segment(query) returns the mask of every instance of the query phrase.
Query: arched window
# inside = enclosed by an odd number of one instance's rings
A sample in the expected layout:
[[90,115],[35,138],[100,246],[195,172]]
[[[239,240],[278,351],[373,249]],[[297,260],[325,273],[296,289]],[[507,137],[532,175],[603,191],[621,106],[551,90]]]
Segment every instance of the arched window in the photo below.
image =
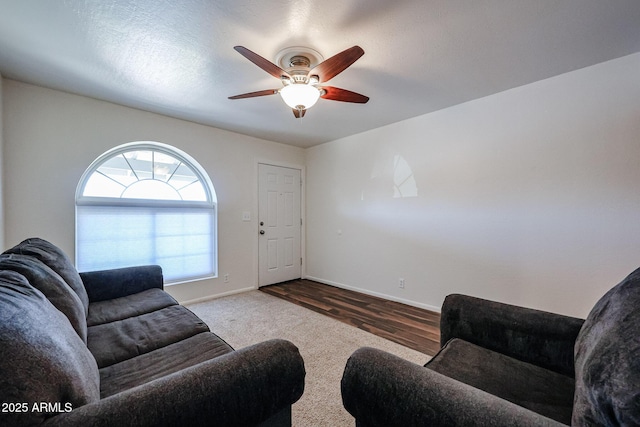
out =
[[76,265],[80,271],[87,271],[157,263],[162,267],[166,284],[217,276],[217,215],[215,191],[207,174],[193,158],[171,146],[153,142],[139,142],[121,145],[107,152],[94,161],[82,176],[76,191]]

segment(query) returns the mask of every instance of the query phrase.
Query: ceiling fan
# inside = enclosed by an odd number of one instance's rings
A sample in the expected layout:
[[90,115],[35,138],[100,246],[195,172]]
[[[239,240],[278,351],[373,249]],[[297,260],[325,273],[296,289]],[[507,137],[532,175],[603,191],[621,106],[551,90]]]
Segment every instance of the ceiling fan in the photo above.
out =
[[302,118],[305,114],[306,110],[314,105],[319,98],[330,100],[354,103],[368,103],[369,97],[348,90],[330,86],[320,86],[346,69],[364,54],[364,50],[358,46],[354,46],[320,62],[316,66],[312,61],[322,59],[321,55],[309,48],[289,48],[281,51],[278,57],[282,67],[275,64],[246,48],[242,46],[234,46],[235,50],[259,67],[276,78],[280,79],[283,86],[277,89],[270,89],[246,93],[229,97],[229,99],[240,99],[270,95],[280,94],[285,103],[292,108],[293,113],[296,118]]

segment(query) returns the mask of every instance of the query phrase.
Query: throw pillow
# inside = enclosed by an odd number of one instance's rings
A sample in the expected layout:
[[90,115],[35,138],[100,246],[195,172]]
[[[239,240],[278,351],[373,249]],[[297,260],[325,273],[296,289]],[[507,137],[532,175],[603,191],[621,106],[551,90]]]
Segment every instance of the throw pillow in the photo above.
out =
[[30,284],[43,293],[46,298],[59,310],[65,315],[84,343],[87,343],[87,320],[83,305],[79,297],[61,277],[44,263],[33,257],[24,255],[14,254],[2,254],[0,257],[0,270],[7,270],[14,271],[25,277]]
[[39,425],[51,416],[100,400],[99,373],[95,360],[66,318],[40,291],[36,289],[20,273],[0,270],[0,402],[7,405],[13,404],[12,410],[2,414],[2,424],[16,426]]
[[28,255],[37,258],[61,276],[76,293],[82,302],[85,312],[85,318],[88,313],[89,300],[87,293],[79,274],[70,258],[59,248],[48,241],[38,238],[31,238],[25,240],[19,244],[4,253],[12,253]]

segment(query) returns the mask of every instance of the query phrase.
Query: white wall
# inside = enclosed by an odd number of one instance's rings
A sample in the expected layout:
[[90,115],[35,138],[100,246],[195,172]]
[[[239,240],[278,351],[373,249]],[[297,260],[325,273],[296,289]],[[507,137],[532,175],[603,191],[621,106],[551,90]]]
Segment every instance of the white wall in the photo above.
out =
[[[74,192],[83,170],[98,156],[115,145],[136,140],[152,140],[174,145],[196,158],[213,179],[219,202],[219,274],[231,274],[228,285],[217,279],[168,288],[181,301],[242,290],[257,284],[255,224],[241,221],[241,211],[250,210],[255,219],[256,159],[299,165],[306,165],[306,269],[308,277],[436,309],[448,293],[459,292],[583,317],[601,294],[640,264],[640,167],[640,53],[474,101],[305,150],[6,79],[0,82],[4,204],[4,247],[11,246],[29,236],[42,236],[74,255]],[[414,175],[401,191],[418,197],[394,198],[394,159],[401,155]],[[407,287],[401,291],[396,282],[403,277]]]
[[[256,159],[303,166],[305,153],[302,149],[275,143],[88,98],[4,79],[4,126],[5,234],[5,247],[11,247],[25,238],[40,236],[58,245],[74,258],[74,194],[81,175],[93,160],[112,147],[131,141],[157,141],[175,146],[195,158],[208,173],[215,187],[218,200],[219,260],[219,279],[169,286],[168,291],[181,301],[197,299],[253,287],[257,284],[257,227],[253,222],[242,222],[242,211],[250,211],[255,219],[257,185]],[[223,274],[229,274],[229,283],[223,283]]]
[[[640,264],[640,54],[635,54],[343,139],[307,149],[307,275],[317,280],[438,309],[447,293],[463,293],[583,317],[600,296]],[[403,191],[418,197],[394,198],[394,159],[401,155],[413,173],[415,183],[410,178]],[[406,289],[398,289],[398,278],[405,278]],[[407,172],[399,168],[396,179]]]

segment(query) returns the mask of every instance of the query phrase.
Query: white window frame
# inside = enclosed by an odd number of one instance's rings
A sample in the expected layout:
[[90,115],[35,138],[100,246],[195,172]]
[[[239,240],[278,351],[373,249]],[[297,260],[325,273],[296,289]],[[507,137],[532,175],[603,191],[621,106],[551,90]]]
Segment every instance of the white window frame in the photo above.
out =
[[[124,207],[129,206],[133,208],[170,209],[174,210],[183,208],[212,210],[212,217],[211,232],[213,257],[212,264],[213,271],[209,274],[192,276],[186,276],[172,280],[165,280],[165,284],[169,285],[218,277],[217,216],[217,199],[214,187],[208,175],[196,160],[184,152],[172,146],[158,142],[144,141],[142,142],[133,142],[120,145],[106,152],[93,161],[83,174],[76,189],[75,203],[76,209],[76,224],[75,245],[76,265],[78,265],[80,251],[78,235],[78,210],[85,206]],[[206,194],[206,201],[168,200],[103,197],[92,197],[83,195],[87,182],[103,163],[112,158],[133,151],[153,151],[168,155],[176,159],[193,171],[200,182]],[[127,265],[114,265],[113,268],[131,266]]]

